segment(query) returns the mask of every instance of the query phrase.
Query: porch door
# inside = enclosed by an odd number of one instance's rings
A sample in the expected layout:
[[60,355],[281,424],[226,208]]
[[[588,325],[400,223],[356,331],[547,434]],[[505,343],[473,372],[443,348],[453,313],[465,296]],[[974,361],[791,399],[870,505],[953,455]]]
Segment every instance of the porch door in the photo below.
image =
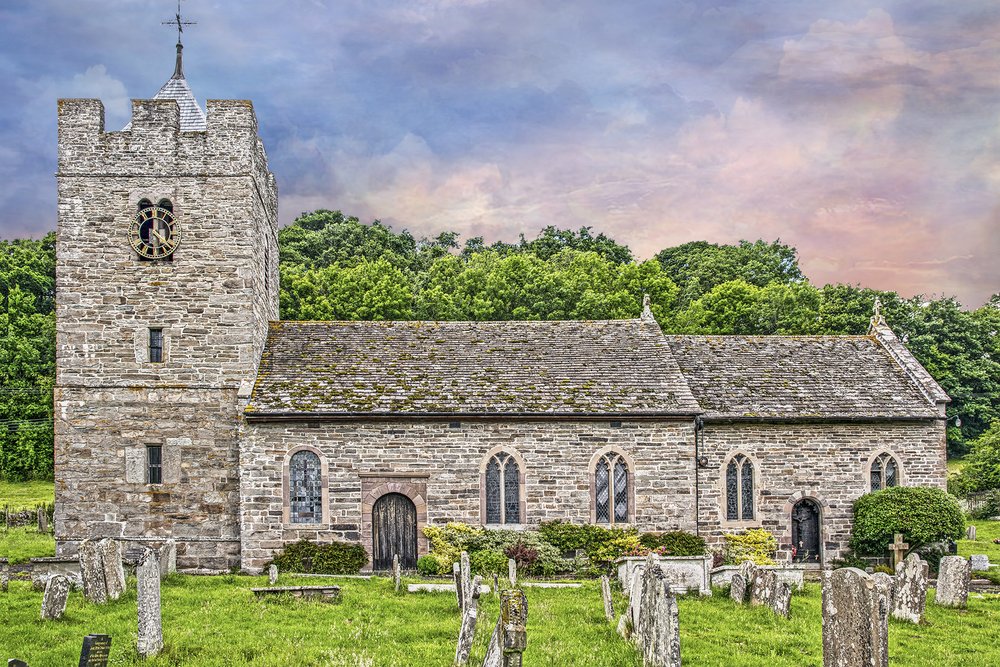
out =
[[372,510],[372,566],[374,570],[391,570],[393,556],[398,553],[402,569],[415,569],[417,558],[417,532],[416,509],[412,501],[403,494],[390,493],[377,498]]
[[792,524],[792,539],[794,550],[793,562],[809,562],[820,563],[821,538],[820,511],[816,502],[809,499],[801,499],[793,508],[791,516]]

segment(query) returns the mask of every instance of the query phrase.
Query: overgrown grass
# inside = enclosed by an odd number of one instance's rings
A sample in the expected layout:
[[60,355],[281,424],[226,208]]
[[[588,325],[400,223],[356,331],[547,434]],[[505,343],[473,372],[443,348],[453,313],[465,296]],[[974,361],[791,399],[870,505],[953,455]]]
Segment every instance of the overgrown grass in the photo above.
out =
[[[38,617],[42,594],[31,591],[27,582],[12,582],[10,594],[0,596],[0,657],[19,657],[35,667],[74,664],[84,634],[105,633],[113,635],[112,664],[157,666],[286,665],[370,666],[451,665],[460,622],[453,593],[395,594],[387,578],[369,580],[283,577],[280,585],[340,582],[344,598],[340,605],[281,598],[256,602],[248,588],[264,584],[264,577],[230,576],[202,577],[175,575],[164,582],[162,590],[165,649],[160,656],[143,662],[136,653],[136,605],[133,581],[124,599],[100,607],[86,603],[79,592],[71,593],[66,615],[60,622],[42,622]],[[737,606],[719,591],[712,599],[689,595],[680,599],[681,643],[685,666],[799,667],[822,664],[820,586],[811,584],[792,597],[792,619],[780,619],[766,609]],[[580,665],[638,667],[642,662],[632,646],[616,635],[612,624],[605,622],[597,582],[586,582],[581,589],[527,589],[530,610],[525,665]],[[890,621],[890,662],[897,666],[974,667],[1000,664],[995,628],[1000,621],[1000,598],[973,596],[967,610],[942,609],[929,602],[926,623],[916,626]],[[480,665],[499,609],[496,597],[485,595],[471,664]]]
[[0,526],[0,558],[6,558],[12,563],[26,562],[29,558],[55,556],[55,540],[51,533],[42,534],[38,532],[37,527],[30,526],[5,529]]
[[0,480],[0,509],[9,505],[15,511],[33,508],[39,504],[54,503],[54,482],[48,481],[6,482]]

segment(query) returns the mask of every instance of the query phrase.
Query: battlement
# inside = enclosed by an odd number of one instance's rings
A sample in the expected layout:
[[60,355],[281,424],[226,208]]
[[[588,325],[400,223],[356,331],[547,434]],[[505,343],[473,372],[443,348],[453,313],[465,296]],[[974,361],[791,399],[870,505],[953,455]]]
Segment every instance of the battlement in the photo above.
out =
[[153,175],[169,173],[180,175],[244,175],[267,170],[267,161],[258,133],[258,122],[250,100],[208,100],[206,131],[181,131],[181,111],[177,101],[168,99],[132,100],[132,121],[123,131],[105,131],[105,111],[103,103],[96,99],[60,99],[58,103],[58,172],[60,176],[111,174],[126,176]]

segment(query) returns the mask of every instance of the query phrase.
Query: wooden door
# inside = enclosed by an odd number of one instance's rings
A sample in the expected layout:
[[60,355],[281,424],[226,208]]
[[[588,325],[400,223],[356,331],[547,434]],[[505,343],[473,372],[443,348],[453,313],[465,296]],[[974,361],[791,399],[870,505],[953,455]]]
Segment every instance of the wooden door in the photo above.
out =
[[415,569],[417,558],[417,532],[416,509],[412,501],[404,495],[397,493],[390,493],[377,498],[372,510],[372,566],[374,570],[390,570],[392,566],[393,556],[398,553],[402,569]]
[[818,505],[810,499],[804,499],[797,502],[792,511],[792,539],[795,550],[793,558],[794,562],[820,562],[821,537],[820,514]]

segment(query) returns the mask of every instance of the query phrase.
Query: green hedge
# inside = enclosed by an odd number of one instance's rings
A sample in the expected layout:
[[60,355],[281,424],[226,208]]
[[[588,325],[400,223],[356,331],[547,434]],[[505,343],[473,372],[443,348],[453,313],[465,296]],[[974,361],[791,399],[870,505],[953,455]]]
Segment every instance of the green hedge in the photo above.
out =
[[863,555],[883,555],[897,532],[901,533],[913,549],[923,545],[948,539],[956,540],[961,538],[965,528],[964,516],[957,500],[941,489],[916,487],[893,487],[862,496],[854,503],[854,522],[850,545],[852,549]]
[[639,540],[643,547],[651,550],[664,549],[668,556],[701,556],[706,554],[706,544],[704,539],[686,531],[672,531],[660,534],[654,533],[645,533],[640,536]]
[[357,574],[368,562],[368,554],[360,544],[335,541],[321,544],[304,540],[286,546],[272,561],[282,572],[307,572],[319,574]]

